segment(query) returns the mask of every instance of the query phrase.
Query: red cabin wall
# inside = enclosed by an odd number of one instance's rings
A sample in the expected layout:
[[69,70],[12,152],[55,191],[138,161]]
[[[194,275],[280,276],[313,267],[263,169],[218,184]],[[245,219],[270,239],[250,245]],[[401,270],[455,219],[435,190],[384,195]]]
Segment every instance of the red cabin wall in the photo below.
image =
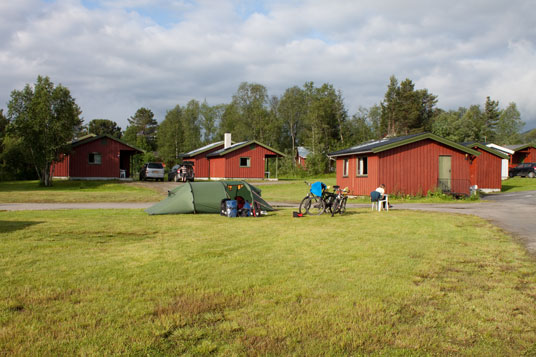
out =
[[[379,186],[378,171],[378,164],[379,162],[378,155],[374,154],[370,155],[352,155],[350,156],[337,158],[336,163],[336,170],[337,184],[343,188],[348,187],[351,195],[368,195]],[[367,176],[357,176],[357,161],[358,157],[362,157],[367,156]],[[349,160],[348,176],[343,176],[344,162],[345,158]]]
[[209,173],[211,172],[209,160],[206,156],[211,153],[223,148],[223,144],[204,152],[191,158],[185,158],[184,161],[194,161],[194,173],[196,178],[205,178],[214,177]]
[[529,149],[528,147],[529,153],[527,157],[525,162],[536,162],[536,148],[530,147]]
[[[99,139],[86,144],[75,147],[70,155],[70,177],[103,177],[118,178],[120,175],[120,154],[121,150],[133,151],[132,149],[121,143],[106,137],[106,140]],[[89,154],[93,152],[98,152],[101,156],[101,164],[88,164]]]
[[68,177],[69,175],[69,168],[70,156],[68,155],[62,155],[60,161],[54,163],[54,171],[53,173],[55,177]]
[[509,168],[512,168],[522,163],[536,162],[536,148],[530,147],[528,147],[528,148],[514,152],[514,154],[510,156],[510,161]]
[[451,177],[453,189],[456,193],[469,193],[470,179],[470,164],[464,152],[458,151],[450,147],[434,141],[427,139],[383,152],[379,154],[380,160],[379,175],[380,181],[386,185],[386,192],[391,193],[400,193],[414,195],[422,194],[425,195],[428,191],[436,189],[439,173],[439,156],[451,156]]
[[303,169],[307,169],[306,164],[306,158],[299,156],[297,156],[296,161],[297,165],[301,166]]
[[226,161],[224,157],[212,157],[214,158],[210,158],[210,177],[213,178],[225,178],[225,161]]
[[[479,189],[501,189],[502,185],[501,171],[502,159],[485,151],[480,149],[476,149],[482,154],[474,159],[471,168],[471,185],[477,185]],[[474,171],[477,175],[472,175]]]
[[386,185],[386,192],[390,194],[399,193],[415,195],[420,194],[425,194],[430,190],[434,190],[437,185],[439,170],[439,155],[451,156],[451,178],[457,193],[469,193],[470,179],[470,164],[464,153],[432,140],[428,139],[409,144],[377,154],[368,155],[368,175],[359,177],[356,174],[356,155],[349,155],[349,174],[347,178],[342,176],[344,157],[337,158],[337,184],[343,187],[348,186],[354,195],[367,195],[382,183]]
[[[243,148],[236,150],[225,155],[226,162],[225,165],[225,178],[264,178],[265,172],[265,155],[276,155],[275,153],[263,147],[256,144],[252,144]],[[250,167],[240,167],[240,157],[250,157]]]

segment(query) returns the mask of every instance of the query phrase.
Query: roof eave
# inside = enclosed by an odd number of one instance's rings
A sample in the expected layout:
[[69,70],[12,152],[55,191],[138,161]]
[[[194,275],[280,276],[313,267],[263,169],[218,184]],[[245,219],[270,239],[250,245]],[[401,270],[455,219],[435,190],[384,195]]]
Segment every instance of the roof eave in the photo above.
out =
[[343,153],[336,153],[328,154],[328,157],[332,158],[335,157],[340,157],[354,155],[367,154],[374,153],[370,150],[366,150],[368,151],[354,151]]
[[478,143],[474,143],[469,146],[473,147],[477,147],[491,154],[499,157],[503,159],[509,159],[509,156],[506,154],[500,153],[497,149],[493,149],[485,145]]
[[480,152],[466,147],[460,144],[454,142],[447,139],[442,138],[434,134],[430,133],[422,133],[424,134],[414,136],[405,140],[399,141],[372,149],[372,153],[379,153],[388,150],[392,149],[412,143],[427,139],[430,139],[451,147],[455,148],[461,151],[475,156],[479,156]]
[[287,156],[286,155],[270,147],[255,140],[249,140],[251,141],[247,141],[242,144],[235,147],[233,147],[227,150],[223,150],[222,152],[218,153],[212,153],[208,155],[207,156],[207,157],[211,157],[224,156],[227,154],[247,146],[252,144],[256,144],[265,148],[283,157]]
[[141,153],[145,153],[146,151],[142,149],[136,147],[122,140],[107,134],[103,134],[105,135],[95,135],[92,137],[88,137],[72,144],[72,147],[76,147],[82,145],[98,140],[102,138],[108,138],[110,139],[118,142],[133,149],[133,150],[137,151]]

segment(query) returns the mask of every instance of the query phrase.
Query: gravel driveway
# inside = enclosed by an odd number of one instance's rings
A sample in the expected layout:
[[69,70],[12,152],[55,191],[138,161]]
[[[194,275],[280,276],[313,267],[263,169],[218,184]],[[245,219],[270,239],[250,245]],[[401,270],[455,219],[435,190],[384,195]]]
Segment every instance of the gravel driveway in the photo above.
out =
[[465,214],[472,214],[481,217],[490,221],[496,225],[520,238],[529,252],[536,255],[536,191],[526,191],[522,192],[518,192],[487,195],[482,198],[487,202],[460,204],[404,204],[396,205],[395,209],[404,209],[434,211]]

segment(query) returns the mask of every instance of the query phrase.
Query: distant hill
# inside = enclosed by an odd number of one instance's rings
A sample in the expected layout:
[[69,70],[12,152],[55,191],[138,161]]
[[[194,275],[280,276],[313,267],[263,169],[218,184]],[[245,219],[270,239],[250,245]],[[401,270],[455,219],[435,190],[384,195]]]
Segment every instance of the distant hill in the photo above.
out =
[[521,133],[522,142],[525,143],[536,143],[536,129],[534,129]]

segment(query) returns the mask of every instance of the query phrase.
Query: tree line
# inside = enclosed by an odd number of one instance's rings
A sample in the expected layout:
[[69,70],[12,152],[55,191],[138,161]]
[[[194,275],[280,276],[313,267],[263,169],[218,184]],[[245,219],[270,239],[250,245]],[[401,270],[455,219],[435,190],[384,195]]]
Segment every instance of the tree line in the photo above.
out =
[[410,78],[400,82],[391,75],[383,101],[368,108],[360,106],[356,113],[349,115],[342,92],[329,83],[318,85],[312,82],[288,88],[281,96],[270,95],[263,84],[245,82],[240,84],[229,103],[212,105],[192,99],[184,105],[177,105],[168,111],[162,121],[158,122],[150,108],[141,107],[129,118],[127,127],[123,131],[117,123],[109,119],[93,119],[85,126],[80,116],[81,111],[67,89],[61,85],[55,86],[48,77],[39,76],[34,86],[26,85],[23,90],[13,90],[6,115],[0,109],[0,179],[20,179],[38,176],[43,184],[48,185],[47,168],[64,153],[69,151],[69,141],[87,134],[110,135],[144,150],[145,154],[138,157],[135,166],[147,161],[163,160],[168,166],[180,162],[180,154],[222,139],[225,132],[232,133],[233,141],[256,140],[288,154],[279,171],[298,174],[301,169],[293,161],[298,146],[305,146],[312,153],[308,158],[308,171],[315,174],[329,171],[331,163],[327,153],[371,140],[428,131],[456,142],[479,141],[504,145],[520,143],[524,140],[535,140],[534,135],[524,138],[521,133],[524,124],[514,102],[502,109],[497,101],[487,97],[483,105],[477,104],[455,110],[437,109],[437,96],[424,89],[416,89]]

